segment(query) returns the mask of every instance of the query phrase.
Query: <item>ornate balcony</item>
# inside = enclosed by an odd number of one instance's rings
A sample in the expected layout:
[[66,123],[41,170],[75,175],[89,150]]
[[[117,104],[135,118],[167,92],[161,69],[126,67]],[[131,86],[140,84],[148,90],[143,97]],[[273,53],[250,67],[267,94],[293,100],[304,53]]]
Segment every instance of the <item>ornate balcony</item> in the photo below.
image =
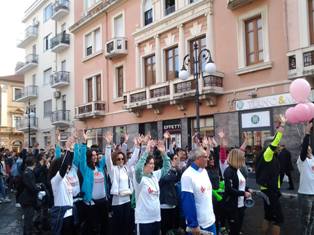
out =
[[[172,104],[183,104],[185,100],[190,100],[195,99],[196,85],[195,79],[191,76],[188,80],[184,81],[178,79],[158,84],[152,86],[131,91],[124,94],[124,108],[132,112],[136,112],[139,110],[150,108],[155,108],[163,105]],[[204,78],[199,80],[199,85],[200,99],[205,100],[208,105],[215,105],[215,97],[223,94],[223,80],[224,74],[219,72],[210,75],[204,76]]]
[[60,88],[66,86],[68,86],[70,83],[70,73],[66,71],[59,71],[54,73],[53,73],[50,78],[50,82],[51,88]]
[[312,76],[314,75],[314,46],[309,47],[297,49],[298,50],[291,51],[287,53],[288,65],[288,78],[290,79],[294,79],[299,77]]
[[24,39],[21,40],[17,45],[17,47],[25,49],[24,48],[28,45],[32,42],[32,41],[36,39],[38,35],[38,25],[31,25],[26,28],[25,33]]
[[25,57],[25,62],[18,64],[15,69],[16,74],[22,74],[32,69],[38,65],[38,55],[36,54],[30,54]]
[[233,10],[234,10],[238,8],[246,5],[253,2],[255,0],[229,0],[228,3],[228,9]]
[[128,54],[127,41],[127,39],[122,37],[116,37],[118,38],[113,38],[113,39],[106,43],[106,50],[105,57],[111,59],[117,57],[123,56]]
[[53,13],[51,18],[56,21],[57,21],[61,20],[64,17],[69,14],[69,1],[67,0],[58,0],[54,3],[53,8]]
[[52,112],[51,117],[51,124],[58,127],[68,127],[70,124],[70,110],[60,110]]
[[75,118],[78,119],[83,119],[92,118],[101,117],[105,115],[105,102],[101,101],[93,101],[95,102],[90,102],[86,104],[75,107]]
[[38,118],[36,117],[30,117],[30,120],[27,116],[26,118],[24,118],[17,120],[16,124],[16,128],[18,131],[29,132],[33,132],[37,131],[38,127]]
[[58,34],[53,38],[52,38],[50,42],[51,46],[51,51],[57,53],[61,52],[68,48],[70,44],[70,34],[68,34],[64,32]]
[[25,102],[31,99],[37,98],[38,94],[38,87],[34,85],[32,85],[24,87],[21,93],[21,96],[15,100],[17,101],[15,102]]

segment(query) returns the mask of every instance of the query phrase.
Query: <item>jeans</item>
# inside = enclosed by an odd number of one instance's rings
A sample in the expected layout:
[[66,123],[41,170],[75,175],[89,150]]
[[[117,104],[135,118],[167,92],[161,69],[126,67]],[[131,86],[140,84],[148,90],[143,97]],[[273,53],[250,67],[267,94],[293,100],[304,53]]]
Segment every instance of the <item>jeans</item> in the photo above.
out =
[[3,198],[3,199],[6,198],[6,194],[5,187],[4,177],[0,176],[0,199]]
[[300,229],[300,234],[303,235],[310,235],[312,234],[312,230],[314,218],[314,195],[312,195],[298,194],[299,207]]

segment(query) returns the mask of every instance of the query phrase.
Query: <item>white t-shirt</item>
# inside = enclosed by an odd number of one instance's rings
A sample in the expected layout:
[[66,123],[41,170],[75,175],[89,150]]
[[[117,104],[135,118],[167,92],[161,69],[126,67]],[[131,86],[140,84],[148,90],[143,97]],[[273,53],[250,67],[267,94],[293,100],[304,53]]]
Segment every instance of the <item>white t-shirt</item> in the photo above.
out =
[[[237,174],[239,181],[239,185],[238,190],[241,191],[245,191],[246,181],[240,170],[238,168],[237,173]],[[244,196],[239,196],[238,199],[238,208],[244,207]]]
[[79,179],[77,173],[77,169],[73,164],[70,170],[66,175],[67,176],[65,176],[70,183],[72,187],[72,191],[73,197],[77,196],[80,192],[80,188]]
[[116,173],[118,173],[117,178],[118,182],[118,189],[119,195],[113,195],[112,201],[112,205],[121,205],[130,201],[130,195],[129,195],[122,196],[124,193],[129,192],[131,193],[129,185],[129,179],[126,168],[124,167],[118,167],[118,170],[117,168]]
[[104,175],[102,172],[98,171],[97,166],[94,171],[94,181],[92,195],[92,199],[98,200],[99,199],[105,198],[106,196],[104,181],[105,180]]
[[[51,179],[51,183],[54,199],[54,206],[73,206],[73,193],[71,184],[68,180],[66,176],[63,179],[58,171],[57,174]],[[65,218],[72,215],[72,209],[68,209],[70,210],[67,210],[64,216],[64,218]]]
[[192,193],[194,194],[195,204],[196,208],[197,220],[199,225],[204,228],[208,228],[215,223],[215,216],[213,211],[212,196],[212,186],[208,175],[206,170],[201,168],[197,170],[190,166],[183,174],[181,179],[181,183],[182,191]]
[[300,180],[298,193],[303,194],[314,195],[314,159],[312,155],[312,158],[306,158],[303,162],[299,157],[297,161],[297,165],[300,173]]
[[143,224],[157,222],[161,220],[160,211],[160,205],[159,194],[160,196],[159,182],[161,175],[161,170],[156,170],[158,171],[154,171],[151,177],[145,176],[142,177],[140,184],[137,184],[135,188],[136,192],[136,198],[135,219],[135,223],[139,224]]

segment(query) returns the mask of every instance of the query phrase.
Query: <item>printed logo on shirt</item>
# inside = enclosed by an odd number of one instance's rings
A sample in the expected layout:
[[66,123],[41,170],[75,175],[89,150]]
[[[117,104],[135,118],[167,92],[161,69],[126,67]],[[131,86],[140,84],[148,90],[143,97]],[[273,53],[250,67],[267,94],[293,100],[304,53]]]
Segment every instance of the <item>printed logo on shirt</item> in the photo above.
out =
[[245,182],[244,180],[240,180],[239,183],[240,186],[242,186],[246,183]]
[[314,173],[314,164],[311,168],[313,173]]
[[76,179],[76,177],[72,177],[68,175],[67,174],[67,179],[72,186],[73,187],[77,186],[79,183]]
[[202,185],[200,189],[202,193],[204,193],[206,189],[205,189]]

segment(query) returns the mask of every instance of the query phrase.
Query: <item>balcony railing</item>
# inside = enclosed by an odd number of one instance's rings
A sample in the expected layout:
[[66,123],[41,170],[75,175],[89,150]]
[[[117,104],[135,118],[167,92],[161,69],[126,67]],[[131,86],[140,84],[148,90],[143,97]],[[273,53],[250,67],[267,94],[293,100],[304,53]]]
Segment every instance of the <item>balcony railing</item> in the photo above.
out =
[[63,87],[69,85],[70,81],[70,73],[66,71],[59,71],[54,73],[53,73],[50,78],[50,84],[52,88],[58,88]]
[[30,54],[25,57],[25,62],[22,63],[17,65],[17,67],[15,69],[16,74],[22,74],[27,71],[37,66],[38,64],[38,55],[36,54]]
[[228,7],[230,10],[234,10],[238,8],[246,5],[253,2],[255,0],[229,0],[228,3]]
[[31,25],[26,28],[25,33],[24,39],[23,39],[19,42],[17,46],[20,48],[24,48],[35,39],[37,38],[38,34],[38,25]]
[[30,120],[27,116],[27,118],[24,118],[17,120],[16,124],[16,128],[18,131],[29,132],[36,131],[38,127],[38,118],[36,117],[30,117]]
[[70,34],[68,34],[64,32],[57,34],[56,36],[52,38],[50,42],[52,52],[60,52],[69,47],[70,43]]
[[53,8],[53,13],[51,18],[56,21],[60,20],[69,13],[69,1],[67,0],[58,0],[54,3]]
[[176,9],[175,5],[171,5],[173,6],[167,6],[169,7],[165,8],[165,16],[166,16],[176,11],[174,10]]
[[298,50],[291,51],[287,53],[288,61],[288,78],[290,79],[294,79],[300,77],[309,76],[313,76],[314,74],[314,46],[309,46],[311,47],[296,49]]
[[110,58],[119,57],[127,54],[128,52],[127,39],[123,37],[116,37],[106,43],[106,52],[105,54],[106,58]]
[[105,102],[101,101],[95,101],[83,105],[77,106],[75,109],[75,118],[80,119],[84,119],[92,117],[100,117],[105,115]]
[[51,117],[51,124],[55,126],[69,126],[70,124],[70,110],[60,110],[52,112]]
[[[185,81],[178,79],[158,84],[153,85],[149,87],[143,88],[125,93],[124,96],[124,108],[129,110],[142,109],[153,106],[152,105],[168,103],[172,104],[181,102],[180,100],[192,99],[195,97],[196,85],[196,80],[192,77]],[[217,72],[214,74],[206,76],[202,79],[199,79],[199,90],[201,98],[208,96],[215,96],[223,94],[223,73]]]
[[17,101],[15,102],[24,102],[30,100],[28,99],[32,99],[37,98],[38,92],[38,87],[34,85],[32,85],[24,87],[19,98],[15,100]]

